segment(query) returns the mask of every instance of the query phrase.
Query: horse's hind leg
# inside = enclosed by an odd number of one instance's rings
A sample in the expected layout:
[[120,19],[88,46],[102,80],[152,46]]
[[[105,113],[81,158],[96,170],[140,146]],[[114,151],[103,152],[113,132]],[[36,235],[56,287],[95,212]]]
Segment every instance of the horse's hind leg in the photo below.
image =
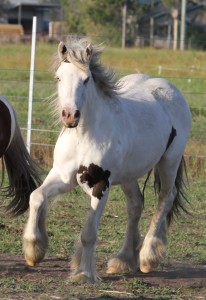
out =
[[157,211],[154,215],[152,219],[148,233],[147,233],[142,246],[139,257],[140,259],[140,270],[146,273],[151,271],[155,269],[158,265],[160,260],[164,257],[165,253],[165,248],[167,233],[167,225],[168,216],[172,213],[173,209],[173,205],[177,195],[177,189],[175,184],[178,172],[178,168],[180,168],[181,164],[180,162],[181,158],[171,161],[163,157],[156,167],[155,170],[157,178],[158,176],[160,190],[159,195]]
[[23,239],[23,248],[26,262],[33,267],[35,265],[43,259],[47,249],[48,241],[45,222],[47,209],[47,202],[48,198],[52,197],[69,190],[70,186],[62,182],[58,174],[52,169],[42,185],[33,192],[30,197],[30,209],[29,216],[27,224],[25,228]]
[[123,191],[126,196],[127,202],[127,208],[128,218],[127,229],[124,242],[122,247],[115,257],[114,257],[108,262],[108,266],[107,273],[116,273],[132,271],[135,272],[137,269],[137,249],[140,244],[140,236],[138,228],[139,219],[140,219],[143,207],[143,198],[136,180],[132,182],[126,183],[121,185]]

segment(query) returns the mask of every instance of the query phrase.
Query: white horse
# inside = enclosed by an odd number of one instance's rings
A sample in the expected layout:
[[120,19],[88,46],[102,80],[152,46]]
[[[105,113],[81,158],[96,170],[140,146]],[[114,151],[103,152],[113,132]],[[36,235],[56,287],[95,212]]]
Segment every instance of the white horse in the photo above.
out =
[[[166,80],[138,74],[126,76],[119,81],[115,80],[113,72],[105,68],[99,61],[101,49],[96,46],[92,46],[87,39],[71,40],[67,45],[61,42],[58,49],[58,61],[56,65],[56,78],[58,82],[58,91],[57,104],[64,127],[60,134],[55,147],[53,166],[42,185],[31,194],[30,201],[30,212],[23,239],[23,246],[26,260],[29,265],[34,265],[42,260],[46,252],[48,241],[45,223],[48,199],[62,193],[69,192],[79,184],[91,198],[91,207],[87,221],[81,233],[81,239],[72,260],[71,266],[72,270],[71,279],[77,281],[97,282],[98,278],[95,267],[94,256],[94,251],[99,222],[106,204],[111,185],[120,184],[127,200],[128,223],[124,242],[122,247],[116,255],[109,261],[107,273],[136,271],[139,264],[141,272],[149,272],[157,267],[165,252],[167,228],[173,214],[179,212],[180,208],[185,210],[182,200],[183,195],[183,172],[185,168],[183,155],[191,125],[191,116],[189,108],[183,96],[178,89]],[[155,180],[158,191],[158,205],[151,222],[150,228],[142,242],[138,226],[143,207],[143,196],[136,181],[148,172],[154,168]]]

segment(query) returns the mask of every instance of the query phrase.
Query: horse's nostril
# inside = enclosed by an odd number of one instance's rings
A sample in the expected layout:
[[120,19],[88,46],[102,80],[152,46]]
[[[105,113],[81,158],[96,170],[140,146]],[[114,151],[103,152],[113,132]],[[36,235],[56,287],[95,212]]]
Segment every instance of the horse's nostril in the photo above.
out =
[[62,117],[67,118],[71,117],[70,116],[70,113],[68,111],[64,110],[62,112]]
[[74,118],[79,118],[80,116],[80,111],[78,110],[76,110],[74,116]]

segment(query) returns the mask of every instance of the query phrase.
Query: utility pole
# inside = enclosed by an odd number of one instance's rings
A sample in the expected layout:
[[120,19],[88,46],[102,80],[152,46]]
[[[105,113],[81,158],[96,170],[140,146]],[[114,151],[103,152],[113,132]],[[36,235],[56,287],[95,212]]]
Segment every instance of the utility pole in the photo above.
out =
[[186,12],[187,0],[182,0],[181,3],[181,23],[180,40],[180,50],[182,50],[183,51],[185,47],[185,35],[186,29],[185,31],[186,23]]
[[152,14],[153,14],[154,3],[153,0],[151,0],[151,9],[150,24],[150,46],[152,47],[154,43],[154,18]]
[[175,0],[174,2],[174,6],[172,8],[171,13],[173,20],[173,50],[177,50],[178,38],[178,1],[180,0]]
[[123,50],[125,48],[126,40],[126,27],[127,11],[127,0],[125,0],[124,3],[122,10],[122,46]]
[[21,24],[22,14],[22,6],[23,5],[19,4],[18,13],[18,24]]

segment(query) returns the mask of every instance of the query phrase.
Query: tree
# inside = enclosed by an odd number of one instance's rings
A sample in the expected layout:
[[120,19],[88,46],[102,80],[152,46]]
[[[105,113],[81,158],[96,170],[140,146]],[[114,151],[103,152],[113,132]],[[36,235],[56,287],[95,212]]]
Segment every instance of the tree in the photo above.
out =
[[135,33],[135,29],[137,21],[137,17],[141,10],[142,6],[139,5],[139,1],[135,0],[94,0],[92,1],[87,1],[90,2],[88,9],[88,13],[90,21],[92,21],[96,28],[97,33],[107,39],[108,38],[110,42],[117,45],[121,45],[122,33],[122,29],[123,15],[125,11],[125,5],[126,7],[126,35],[125,33],[126,39],[126,44],[132,45],[134,42]]
[[87,11],[89,22],[88,30],[90,34],[101,36],[101,39],[107,40],[107,38],[111,42],[115,44],[120,44],[121,39],[122,21],[122,17],[121,19],[123,1],[115,0],[109,0],[105,1],[101,0],[93,0],[88,3]]
[[8,4],[8,1],[6,0],[2,0],[0,4],[0,23],[7,23],[8,21],[7,15],[5,14],[4,7],[5,4]]
[[[109,40],[110,44],[121,45],[122,27],[122,8],[126,1],[127,7],[127,16],[136,16],[139,11],[139,7],[138,1],[132,0],[87,0],[88,1],[80,0],[61,0],[62,5],[64,9],[65,15],[65,19],[69,32],[80,34],[85,34],[90,35],[94,37],[101,37],[101,40],[105,41]],[[133,25],[130,22],[130,26],[135,26],[135,21]],[[127,37],[131,35],[127,32]]]
[[87,1],[81,0],[75,0],[77,1],[71,0],[61,0],[61,4],[64,11],[64,16],[67,28],[67,31],[71,34],[79,34],[81,35],[86,33],[85,18],[85,10],[87,5]]

